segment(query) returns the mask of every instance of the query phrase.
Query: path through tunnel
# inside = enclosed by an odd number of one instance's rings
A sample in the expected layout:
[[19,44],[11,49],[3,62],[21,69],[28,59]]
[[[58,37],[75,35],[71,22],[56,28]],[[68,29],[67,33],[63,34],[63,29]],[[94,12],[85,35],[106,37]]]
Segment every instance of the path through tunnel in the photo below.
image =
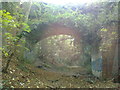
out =
[[[29,59],[32,59],[34,62],[35,66],[41,67],[48,70],[48,69],[52,71],[57,71],[68,74],[72,74],[77,73],[82,74],[91,73],[90,58],[89,54],[87,55],[88,59],[83,59],[84,57],[83,47],[81,35],[79,31],[69,27],[63,26],[65,25],[57,24],[52,24],[42,28],[42,31],[40,27],[38,30],[37,36],[36,34],[35,36],[37,37],[29,37],[27,46],[31,49],[30,53],[29,51],[26,56],[29,56]],[[34,43],[30,41],[34,41],[36,40],[38,40]],[[32,32],[30,35],[33,34]],[[41,33],[42,32],[42,35]]]
[[[77,73],[79,72],[83,73],[87,73],[85,66],[86,61],[88,64],[88,61],[83,60],[83,55],[82,48],[81,44],[76,44],[75,46],[74,42],[74,38],[72,36],[68,35],[54,35],[56,36],[52,36],[47,38],[43,40],[42,40],[35,45],[35,51],[33,52],[36,52],[37,58],[35,62],[35,65],[38,66],[43,66],[47,65],[49,67],[46,69],[51,69],[52,71],[56,71],[63,72],[69,74]],[[44,68],[46,68],[45,66]],[[90,62],[89,63],[90,65]]]

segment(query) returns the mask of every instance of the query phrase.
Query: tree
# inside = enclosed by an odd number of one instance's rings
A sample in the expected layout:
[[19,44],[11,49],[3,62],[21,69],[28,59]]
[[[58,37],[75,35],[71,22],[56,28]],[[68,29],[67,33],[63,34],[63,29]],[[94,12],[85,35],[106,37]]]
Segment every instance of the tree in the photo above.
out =
[[[31,0],[30,0],[30,4],[29,2],[27,3],[23,2],[25,3],[20,4],[20,2],[2,2],[2,8],[1,13],[2,17],[1,21],[2,19],[2,25],[3,31],[2,29],[3,35],[3,39],[4,39],[2,51],[3,51],[3,57],[4,55],[7,60],[7,63],[4,69],[2,70],[5,72],[7,72],[7,69],[12,58],[15,57],[18,59],[19,56],[22,59],[24,53],[23,53],[26,48],[24,44],[25,44],[25,40],[24,38],[25,34],[30,32],[30,29],[28,25],[27,24],[28,19],[29,15],[29,13],[31,6],[32,3]],[[23,8],[22,6],[23,4]],[[19,46],[19,50],[18,48]],[[25,6],[27,7],[24,7]],[[8,28],[9,27],[11,28]]]
[[[24,43],[24,41],[25,40],[21,39],[23,35],[21,35],[21,32],[25,31],[26,32],[30,32],[30,28],[29,27],[26,23],[18,21],[16,18],[16,17],[10,15],[10,13],[5,10],[1,10],[0,12],[2,16],[2,23],[3,39],[4,43],[3,41],[3,47],[1,48],[3,53],[3,57],[6,58],[7,62],[7,63],[4,69],[3,68],[3,72],[7,72],[8,67],[11,60],[12,59],[14,58],[12,57],[17,57],[18,54],[19,56],[19,50],[21,50],[17,48],[23,48],[21,45],[21,43]],[[20,17],[20,14],[19,15]]]

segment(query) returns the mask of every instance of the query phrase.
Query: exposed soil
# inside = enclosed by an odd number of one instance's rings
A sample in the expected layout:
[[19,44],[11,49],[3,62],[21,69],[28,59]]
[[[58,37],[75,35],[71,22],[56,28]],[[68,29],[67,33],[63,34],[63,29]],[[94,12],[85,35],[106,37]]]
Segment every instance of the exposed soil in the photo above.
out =
[[32,64],[23,64],[19,63],[16,61],[12,61],[10,64],[10,66],[8,70],[8,73],[3,73],[3,85],[6,89],[8,87],[15,88],[117,88],[119,84],[117,83],[113,83],[112,80],[103,81],[103,80],[96,79],[92,77],[84,76],[85,75],[80,76],[68,75],[56,72],[52,72],[44,70],[41,69],[31,65]]

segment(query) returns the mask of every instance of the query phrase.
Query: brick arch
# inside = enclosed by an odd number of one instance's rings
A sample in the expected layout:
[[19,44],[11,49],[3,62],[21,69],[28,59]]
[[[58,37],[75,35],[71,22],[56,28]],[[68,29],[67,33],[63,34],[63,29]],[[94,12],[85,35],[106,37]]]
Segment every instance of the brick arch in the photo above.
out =
[[79,31],[75,29],[68,27],[65,26],[60,24],[53,24],[49,25],[49,26],[45,31],[44,30],[42,35],[41,38],[42,39],[50,36],[63,34],[64,35],[69,35],[73,36],[76,40],[77,41],[79,41],[81,37],[79,36],[81,36]]
[[[41,27],[37,26],[40,28],[37,28],[37,32],[38,32],[35,36],[34,34],[35,38],[32,38],[32,37],[31,33],[28,38],[27,37],[28,41],[32,41],[36,40],[38,43],[39,41],[51,36],[58,35],[62,35],[60,34],[65,35],[70,35],[74,38],[75,42],[80,42],[81,35],[79,31],[79,30],[76,29],[72,27],[68,27],[62,24],[58,23],[54,23],[47,25],[43,26],[42,30]],[[31,38],[33,39],[30,39]]]
[[[84,50],[83,46],[84,47],[83,43],[79,43],[81,42],[79,41],[84,39],[82,33],[81,34],[80,30],[73,28],[75,27],[70,26],[66,26],[62,24],[58,23],[51,23],[53,24],[49,24],[44,26],[44,25],[39,27],[38,25],[38,27],[36,31],[37,31],[37,33],[33,35],[32,34],[28,35],[31,37],[28,37],[29,41],[28,39],[27,46],[30,50],[31,49],[29,53],[29,51],[24,53],[26,54],[25,57],[26,58],[30,60],[31,59],[36,59],[35,55],[33,54],[35,54],[33,49],[34,49],[36,43],[42,40],[51,36],[58,35],[62,35],[60,34],[65,35],[70,35],[74,38],[74,42],[77,42],[77,44],[80,44],[82,49],[83,52]],[[33,44],[31,41],[33,41],[36,40],[38,41]],[[37,36],[33,38],[32,37],[32,36]],[[95,60],[98,58],[94,58]],[[35,32],[35,30],[32,31]],[[98,54],[100,53],[95,53]],[[29,57],[32,56],[34,57]],[[84,55],[84,52],[83,53]]]

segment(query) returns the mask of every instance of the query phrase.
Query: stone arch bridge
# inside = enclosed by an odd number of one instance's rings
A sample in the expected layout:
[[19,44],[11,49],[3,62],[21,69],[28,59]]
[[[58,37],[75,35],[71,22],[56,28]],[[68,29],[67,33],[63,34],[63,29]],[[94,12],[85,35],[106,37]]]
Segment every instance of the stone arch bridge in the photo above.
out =
[[34,44],[38,42],[39,41],[51,36],[58,35],[62,35],[60,34],[65,35],[70,35],[75,39],[76,43],[80,43],[80,39],[82,35],[81,35],[80,31],[74,28],[68,27],[62,24],[56,23],[52,23],[54,24],[48,24],[50,25],[45,24],[42,24],[38,26],[36,30],[32,30],[30,34],[28,35],[26,39],[27,39],[28,44]]
[[[27,41],[26,45],[31,51],[27,52],[25,52],[25,59],[27,55],[28,57],[32,55],[33,54],[35,53],[33,51],[32,53],[32,49],[37,42],[39,42],[39,41],[51,36],[58,35],[62,35],[60,34],[65,35],[71,35],[74,39],[75,43],[81,44],[79,43],[81,43],[80,40],[81,38],[83,41],[83,36],[80,31],[72,27],[68,27],[62,24],[56,23],[51,23],[53,24],[45,25],[43,24],[38,26],[37,29],[36,29],[32,31],[31,32],[31,33],[27,35],[26,40]],[[100,51],[95,51],[96,49],[90,54],[92,54],[91,57],[91,64],[93,76],[94,75],[98,77],[101,77],[102,75],[102,71],[104,71],[102,67],[102,66],[104,62],[102,62],[102,55]]]

